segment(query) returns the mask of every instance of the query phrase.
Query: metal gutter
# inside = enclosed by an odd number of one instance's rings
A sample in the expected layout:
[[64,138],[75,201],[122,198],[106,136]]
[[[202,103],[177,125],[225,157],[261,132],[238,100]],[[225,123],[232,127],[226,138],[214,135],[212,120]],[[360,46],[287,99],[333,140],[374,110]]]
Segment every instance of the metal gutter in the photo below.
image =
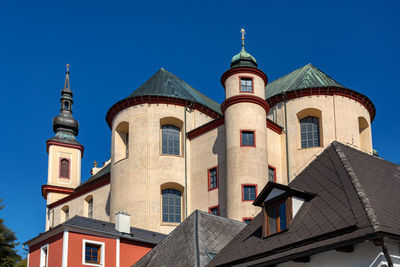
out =
[[284,101],[285,117],[285,130],[286,148],[286,155],[287,173],[287,184],[289,184],[290,180],[290,167],[289,163],[290,163],[289,159],[288,144],[288,135],[287,118],[287,113],[286,96],[284,93],[283,97]]

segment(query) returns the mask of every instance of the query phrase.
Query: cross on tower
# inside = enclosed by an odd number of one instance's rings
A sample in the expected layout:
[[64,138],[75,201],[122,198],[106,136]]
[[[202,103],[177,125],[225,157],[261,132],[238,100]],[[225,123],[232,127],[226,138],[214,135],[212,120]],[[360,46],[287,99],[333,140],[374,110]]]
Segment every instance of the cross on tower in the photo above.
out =
[[244,36],[246,33],[244,28],[242,28],[240,32],[241,32],[242,36],[242,47],[246,46],[245,45],[244,39],[245,40]]

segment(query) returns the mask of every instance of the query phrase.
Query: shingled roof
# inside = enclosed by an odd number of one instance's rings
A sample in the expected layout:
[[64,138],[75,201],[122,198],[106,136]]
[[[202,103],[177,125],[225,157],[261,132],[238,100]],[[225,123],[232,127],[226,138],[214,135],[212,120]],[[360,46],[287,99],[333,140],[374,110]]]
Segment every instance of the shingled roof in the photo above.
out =
[[263,217],[261,213],[242,231],[210,262],[210,266],[233,266],[242,264],[246,261],[246,266],[261,264],[266,265],[272,265],[311,255],[350,244],[354,244],[365,240],[387,235],[400,237],[400,196],[399,192],[400,184],[400,166],[342,144],[335,141],[292,181],[288,187],[317,194],[309,202],[305,202],[294,217],[288,230],[262,239],[262,223]]
[[139,96],[162,96],[174,98],[182,99],[201,104],[221,114],[220,105],[216,102],[198,91],[184,81],[173,74],[167,71],[163,68],[162,68],[157,72],[149,79],[132,93],[128,98],[131,98]]
[[164,239],[166,235],[156,232],[146,230],[134,227],[130,227],[130,234],[120,233],[115,228],[115,224],[108,222],[89,218],[80,216],[76,216],[63,223],[58,225],[44,233],[39,234],[38,236],[24,243],[29,245],[37,243],[40,240],[47,237],[52,236],[58,232],[65,228],[78,230],[89,231],[93,231],[97,233],[115,236],[117,237],[153,244],[157,244]]
[[270,83],[266,87],[266,97],[267,99],[275,95],[301,89],[314,88],[332,87],[341,88],[346,88],[316,67],[310,63]]
[[244,228],[245,224],[237,221],[218,216],[213,215],[197,210],[184,221],[167,237],[142,258],[133,266],[137,267],[179,266],[205,266],[238,232]]

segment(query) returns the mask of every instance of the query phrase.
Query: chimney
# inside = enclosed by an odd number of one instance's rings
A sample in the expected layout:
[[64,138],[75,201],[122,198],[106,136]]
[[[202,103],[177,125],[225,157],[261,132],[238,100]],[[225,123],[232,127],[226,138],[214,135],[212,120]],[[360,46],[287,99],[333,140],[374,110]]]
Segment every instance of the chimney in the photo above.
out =
[[118,232],[128,234],[130,234],[130,216],[127,212],[123,212],[119,211],[115,216],[115,228]]

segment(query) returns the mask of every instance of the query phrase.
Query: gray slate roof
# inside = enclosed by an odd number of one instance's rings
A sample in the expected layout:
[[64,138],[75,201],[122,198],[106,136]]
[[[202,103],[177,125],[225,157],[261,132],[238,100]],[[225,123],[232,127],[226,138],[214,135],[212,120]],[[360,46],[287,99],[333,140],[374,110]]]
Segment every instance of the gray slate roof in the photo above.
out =
[[51,232],[57,232],[64,227],[71,227],[76,229],[87,230],[93,231],[102,234],[106,234],[116,236],[122,238],[128,239],[151,244],[157,244],[163,240],[167,236],[161,233],[155,232],[133,227],[132,226],[130,230],[130,234],[125,234],[118,232],[115,228],[115,224],[109,222],[78,216],[77,215],[65,222],[51,229],[46,232],[40,234],[34,238],[24,243],[26,244],[34,242],[37,239],[45,235],[51,236]]
[[176,267],[183,266],[205,266],[210,260],[210,256],[217,254],[238,232],[244,228],[245,224],[240,222],[228,219],[223,217],[212,215],[202,211],[196,210],[178,226],[168,236],[133,266],[138,267],[146,266],[151,267],[172,266]]
[[335,141],[321,154],[288,185],[296,189],[317,194],[312,200],[304,203],[292,221],[287,231],[262,239],[262,217],[261,213],[222,250],[211,262],[210,266],[240,265],[244,262],[249,266],[260,264],[270,265],[292,260],[297,257],[310,255],[338,247],[345,242],[359,242],[363,240],[374,238],[379,234],[383,235],[400,236],[400,172],[400,166],[360,151]]
[[153,244],[157,244],[164,239],[166,235],[160,233],[133,227],[131,227],[130,231],[130,235],[121,233],[115,230],[115,224],[113,223],[103,221],[79,216],[74,216],[74,217],[62,224],[65,226],[70,226],[82,229],[85,229],[103,233],[119,236],[123,238],[135,240]]
[[267,99],[275,95],[282,93],[298,90],[300,89],[313,88],[333,87],[346,88],[340,84],[329,76],[316,67],[310,63],[270,83],[266,87],[266,97]]
[[201,104],[221,114],[220,105],[216,102],[198,91],[184,81],[173,74],[167,71],[163,68],[162,68],[131,94],[128,98],[131,98],[139,96],[162,96],[175,98],[187,100]]

